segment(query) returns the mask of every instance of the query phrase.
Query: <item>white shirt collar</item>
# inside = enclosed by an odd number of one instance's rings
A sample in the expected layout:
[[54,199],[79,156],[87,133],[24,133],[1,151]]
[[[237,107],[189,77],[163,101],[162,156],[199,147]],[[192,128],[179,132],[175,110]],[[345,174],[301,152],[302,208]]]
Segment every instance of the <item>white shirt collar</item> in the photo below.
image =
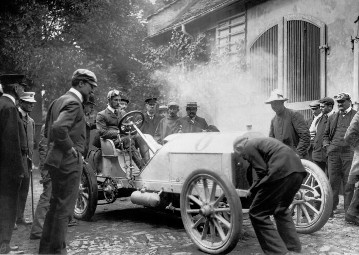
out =
[[345,110],[343,114],[344,115],[345,115],[351,111],[352,109],[351,105],[350,107]]
[[5,93],[2,95],[11,99],[16,106],[16,102],[15,99],[12,95]]
[[73,93],[77,96],[78,96],[81,102],[83,102],[83,97],[81,93],[77,90],[74,88],[70,88],[70,90],[69,91]]
[[[113,114],[116,109],[112,108],[109,104],[107,107]],[[117,109],[117,111],[118,111],[118,110]]]
[[28,113],[24,111],[20,106],[19,108],[18,108],[20,113],[21,113],[23,117],[27,116]]

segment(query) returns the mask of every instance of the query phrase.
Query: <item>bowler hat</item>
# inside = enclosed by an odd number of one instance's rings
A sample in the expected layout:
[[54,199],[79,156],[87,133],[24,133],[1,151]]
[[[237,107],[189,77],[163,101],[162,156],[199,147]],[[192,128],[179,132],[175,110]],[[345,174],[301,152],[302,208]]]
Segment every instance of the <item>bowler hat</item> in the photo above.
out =
[[330,105],[334,105],[334,100],[332,98],[328,97],[323,97],[325,98],[320,99],[319,102],[325,104]]
[[283,92],[278,89],[276,89],[272,91],[270,97],[264,102],[267,104],[269,104],[275,101],[283,101],[283,102],[288,100],[288,98],[286,98],[283,96]]
[[2,74],[4,75],[0,75],[0,82],[2,86],[3,87],[14,84],[18,84],[23,86],[27,86],[25,75],[21,74]]
[[20,96],[20,100],[26,101],[27,102],[36,103],[36,101],[34,97],[35,96],[35,92],[22,92],[24,93]]
[[97,79],[94,73],[93,72],[86,69],[78,69],[73,73],[72,78],[72,80],[76,80],[74,79],[80,80],[84,80],[91,84],[92,85],[97,87]]
[[340,101],[351,100],[351,98],[350,94],[343,92],[339,93],[338,95],[334,96],[334,98],[336,101]]
[[157,102],[157,98],[155,97],[149,97],[145,99],[145,103],[149,104],[152,103],[156,103]]

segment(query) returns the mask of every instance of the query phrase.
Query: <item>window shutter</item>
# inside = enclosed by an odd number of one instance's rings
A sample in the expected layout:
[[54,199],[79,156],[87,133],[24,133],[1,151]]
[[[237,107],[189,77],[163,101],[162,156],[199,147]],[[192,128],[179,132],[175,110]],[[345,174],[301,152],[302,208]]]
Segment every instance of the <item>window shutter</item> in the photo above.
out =
[[250,57],[251,71],[254,76],[259,78],[260,86],[261,90],[268,96],[269,96],[272,90],[278,87],[278,24],[265,31],[261,36],[260,35],[250,48]]

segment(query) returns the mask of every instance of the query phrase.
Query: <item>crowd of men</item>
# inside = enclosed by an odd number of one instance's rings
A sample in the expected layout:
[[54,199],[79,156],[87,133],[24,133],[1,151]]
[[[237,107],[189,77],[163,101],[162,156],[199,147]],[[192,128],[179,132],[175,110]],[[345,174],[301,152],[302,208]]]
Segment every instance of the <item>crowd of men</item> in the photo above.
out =
[[[9,246],[13,230],[17,228],[17,224],[32,224],[30,239],[40,239],[39,254],[66,253],[66,235],[68,226],[76,224],[73,215],[82,169],[83,160],[89,152],[91,130],[97,130],[92,144],[101,148],[100,139],[111,139],[117,148],[131,152],[133,161],[140,170],[150,159],[149,147],[140,135],[129,136],[122,134],[119,125],[120,121],[126,114],[130,100],[114,88],[107,93],[108,106],[93,117],[91,114],[95,105],[94,92],[97,86],[97,79],[94,73],[86,69],[78,69],[73,74],[69,91],[51,103],[47,112],[45,122],[41,130],[41,139],[38,146],[40,157],[39,167],[43,188],[32,223],[23,216],[31,177],[35,127],[34,120],[29,116],[36,101],[33,92],[24,92],[28,89],[23,75],[0,75],[3,94],[0,98],[0,120],[0,131],[0,204],[7,206],[0,211],[0,255],[18,250],[18,246]],[[284,253],[288,251],[300,252],[301,246],[288,208],[306,175],[300,159],[310,159],[326,173],[332,186],[334,203],[332,216],[338,213],[344,213],[347,222],[359,225],[359,193],[355,185],[359,180],[358,176],[359,152],[359,115],[352,107],[351,96],[347,93],[340,93],[333,98],[325,97],[311,103],[312,117],[306,121],[299,112],[286,108],[284,104],[287,100],[279,90],[274,90],[265,104],[270,104],[275,114],[270,124],[269,138],[248,139],[248,137],[241,137],[234,142],[234,152],[248,161],[258,176],[249,190],[249,194],[253,200],[249,214],[258,239],[262,248],[265,253]],[[186,116],[178,117],[180,106],[175,101],[157,108],[157,98],[149,97],[144,100],[145,107],[141,129],[142,133],[151,135],[160,144],[164,144],[167,136],[177,133],[187,133],[220,131],[214,126],[208,125],[204,118],[197,116],[198,106],[196,102],[186,103]],[[338,208],[340,188],[344,194],[344,211]],[[277,231],[271,226],[269,215],[273,215],[277,225]],[[334,111],[334,101],[337,101],[338,112]]]

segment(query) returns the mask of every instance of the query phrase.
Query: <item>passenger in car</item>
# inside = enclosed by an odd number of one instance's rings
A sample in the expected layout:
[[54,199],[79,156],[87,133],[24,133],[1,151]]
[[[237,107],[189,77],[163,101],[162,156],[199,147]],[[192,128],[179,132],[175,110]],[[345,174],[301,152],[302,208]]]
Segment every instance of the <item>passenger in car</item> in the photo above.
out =
[[[289,207],[293,200],[295,195],[300,188],[303,180],[306,175],[306,171],[303,166],[299,157],[292,149],[276,139],[267,137],[249,139],[247,136],[241,136],[235,140],[233,145],[236,156],[241,157],[247,161],[256,173],[258,178],[253,183],[248,196],[253,200],[249,210],[249,216],[261,247],[265,254],[285,254],[289,251],[297,252],[301,252],[301,244],[292,219],[292,215]],[[277,228],[275,228],[269,216],[273,215]]]
[[171,102],[167,105],[168,109],[168,115],[160,120],[160,121],[156,129],[155,136],[155,140],[160,144],[164,144],[164,138],[171,134],[176,133],[176,123],[179,118],[178,116],[179,106],[176,102]]
[[198,106],[196,102],[188,102],[186,106],[187,116],[180,118],[177,122],[177,128],[179,133],[189,133],[206,132],[208,128],[208,125],[205,119],[201,117],[197,116],[197,112]]

